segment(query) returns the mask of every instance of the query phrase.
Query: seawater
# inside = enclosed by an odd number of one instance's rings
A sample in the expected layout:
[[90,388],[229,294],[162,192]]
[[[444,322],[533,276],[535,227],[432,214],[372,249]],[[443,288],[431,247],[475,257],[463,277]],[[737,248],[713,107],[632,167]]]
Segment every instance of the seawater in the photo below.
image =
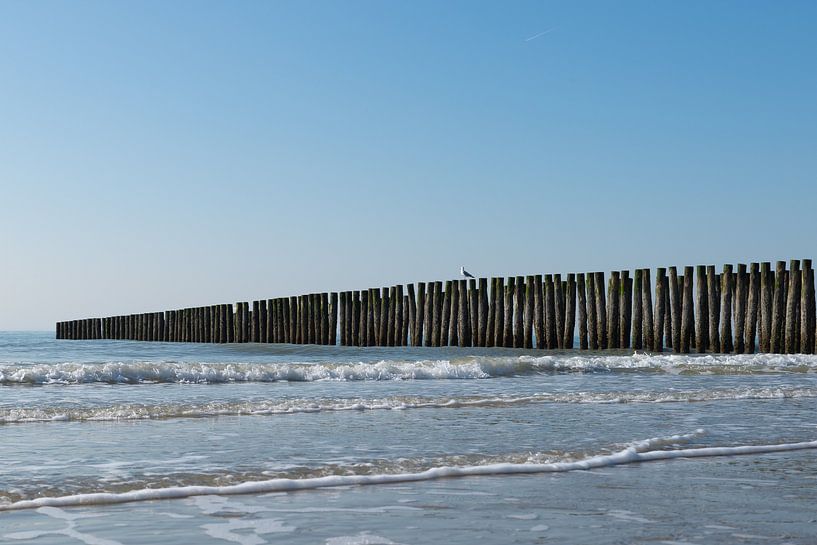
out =
[[453,543],[815,543],[817,533],[817,357],[800,355],[684,356],[648,353],[407,348],[358,348],[279,345],[215,345],[105,341],[55,341],[50,333],[0,333],[0,543],[162,544],[167,543],[318,543],[330,545]]

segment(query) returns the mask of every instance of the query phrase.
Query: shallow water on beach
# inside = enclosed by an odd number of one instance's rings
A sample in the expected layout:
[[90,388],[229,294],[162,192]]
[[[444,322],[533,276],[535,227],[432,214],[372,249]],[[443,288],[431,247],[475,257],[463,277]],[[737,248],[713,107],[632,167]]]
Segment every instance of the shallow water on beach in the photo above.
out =
[[817,356],[695,356],[479,349],[355,348],[278,345],[207,345],[105,341],[55,341],[49,333],[0,333],[0,543],[324,543],[332,545],[411,543],[634,543],[814,543],[817,535]]

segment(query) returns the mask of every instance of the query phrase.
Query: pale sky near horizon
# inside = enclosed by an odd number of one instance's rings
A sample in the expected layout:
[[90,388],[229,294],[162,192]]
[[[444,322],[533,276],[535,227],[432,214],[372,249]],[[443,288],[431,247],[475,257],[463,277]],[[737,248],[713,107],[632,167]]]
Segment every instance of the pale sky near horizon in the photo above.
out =
[[817,2],[381,2],[375,1],[255,2],[155,1],[123,2],[5,1],[0,6],[0,329],[52,329],[54,321],[457,277],[460,265],[481,276],[731,263],[817,256],[814,212],[817,190]]

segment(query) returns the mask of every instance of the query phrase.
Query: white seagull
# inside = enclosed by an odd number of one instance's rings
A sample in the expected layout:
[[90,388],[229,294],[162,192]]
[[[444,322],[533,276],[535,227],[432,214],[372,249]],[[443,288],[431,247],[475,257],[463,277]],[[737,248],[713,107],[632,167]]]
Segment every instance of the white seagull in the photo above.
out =
[[460,275],[466,278],[474,278],[474,276],[465,270],[464,267],[461,266]]

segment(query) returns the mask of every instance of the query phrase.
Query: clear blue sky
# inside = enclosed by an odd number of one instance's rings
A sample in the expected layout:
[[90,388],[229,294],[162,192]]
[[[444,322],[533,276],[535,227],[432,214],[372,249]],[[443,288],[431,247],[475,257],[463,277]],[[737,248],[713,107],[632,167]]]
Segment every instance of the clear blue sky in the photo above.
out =
[[0,329],[52,329],[54,320],[165,309],[319,291],[360,288],[456,276],[461,263],[480,276],[734,262],[817,255],[817,2],[442,2],[324,1],[296,2],[49,2],[4,0],[0,12]]

